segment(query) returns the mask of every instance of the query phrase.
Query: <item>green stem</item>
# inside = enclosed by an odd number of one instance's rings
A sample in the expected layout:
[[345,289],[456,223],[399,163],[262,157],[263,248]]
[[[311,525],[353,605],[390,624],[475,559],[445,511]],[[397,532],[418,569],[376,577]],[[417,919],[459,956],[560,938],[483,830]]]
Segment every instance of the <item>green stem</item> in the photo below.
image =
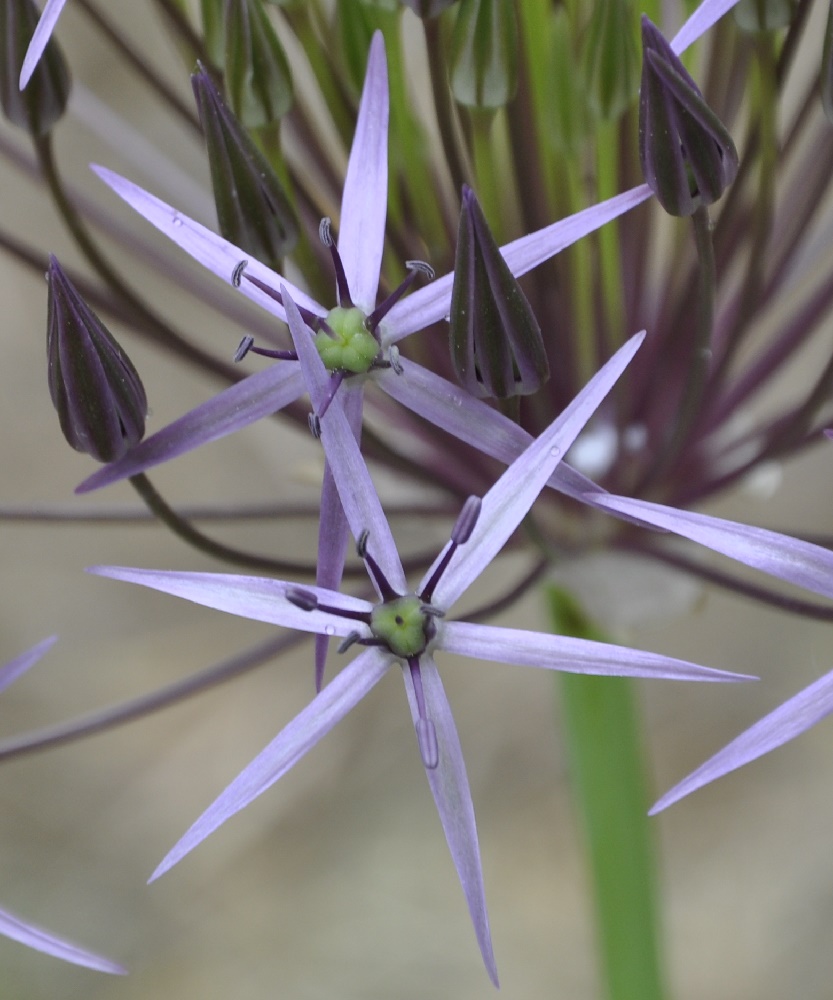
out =
[[[608,1000],[662,1000],[665,994],[660,954],[656,862],[647,812],[648,802],[637,708],[631,682],[623,678],[587,676],[559,673],[562,722],[568,747],[572,789],[584,834],[593,884],[604,990]],[[546,589],[554,631],[598,640],[603,638],[569,594],[554,587]]]

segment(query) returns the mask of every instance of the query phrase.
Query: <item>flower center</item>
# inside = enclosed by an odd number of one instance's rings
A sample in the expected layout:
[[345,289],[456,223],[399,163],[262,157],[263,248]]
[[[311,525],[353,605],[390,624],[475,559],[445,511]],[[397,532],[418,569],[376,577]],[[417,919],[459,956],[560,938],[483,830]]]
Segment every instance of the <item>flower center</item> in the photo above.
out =
[[424,651],[436,632],[435,616],[425,610],[425,604],[416,596],[406,596],[390,600],[376,606],[371,612],[370,627],[373,636],[385,643],[393,654],[401,658],[417,657]]
[[380,354],[380,344],[366,328],[366,315],[356,306],[347,307],[339,306],[329,312],[324,323],[324,329],[320,329],[315,338],[315,345],[324,364],[328,371],[333,372],[339,371],[360,374],[366,373]]

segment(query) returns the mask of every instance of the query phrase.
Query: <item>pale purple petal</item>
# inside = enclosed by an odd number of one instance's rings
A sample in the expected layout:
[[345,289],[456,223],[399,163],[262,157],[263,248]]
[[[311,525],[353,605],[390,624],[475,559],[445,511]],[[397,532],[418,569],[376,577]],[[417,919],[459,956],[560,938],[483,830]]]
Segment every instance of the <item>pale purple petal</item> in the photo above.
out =
[[353,302],[368,314],[375,308],[384,244],[387,203],[389,94],[384,40],[380,31],[376,31],[371,42],[362,97],[343,191],[338,245]]
[[738,0],[704,0],[688,19],[670,43],[673,50],[678,55],[691,45],[738,2]]
[[[368,549],[383,571],[392,587],[402,593],[406,592],[406,581],[394,540],[366,465],[344,412],[339,390],[331,401],[321,422],[321,439],[351,530],[357,539],[365,529],[369,532]],[[287,320],[304,374],[314,410],[318,411],[325,398],[330,377],[323,364],[311,336],[290,295],[285,295]]]
[[677,680],[726,682],[758,679],[750,676],[710,668],[651,652],[573,637],[490,626],[458,621],[450,621],[441,623],[438,648],[452,653],[499,662],[575,673]]
[[[517,277],[525,273],[597,229],[650,198],[653,194],[647,185],[641,185],[509,243],[500,249],[513,274]],[[407,336],[447,317],[450,309],[453,274],[448,274],[408,295],[393,307],[383,323],[383,340],[386,345],[395,343]]]
[[[469,540],[458,548],[436,587],[432,601],[442,608],[449,608],[495,557],[526,515],[563,456],[629,363],[644,339],[644,332],[632,337],[600,370],[556,419],[507,469],[483,498],[480,514]],[[426,575],[422,585],[430,579],[436,568],[436,561]]]
[[735,770],[797,737],[833,712],[833,672],[827,674],[774,710],[743,733],[661,797],[650,811],[651,815],[657,813],[699,788]]
[[363,612],[370,612],[373,606],[366,601],[313,586],[295,584],[267,578],[223,574],[149,570],[138,568],[110,566],[95,566],[86,570],[93,574],[140,585],[185,599],[201,605],[250,619],[308,632],[320,632],[343,636],[364,628],[361,623],[321,610],[303,610],[285,598],[287,589],[302,590],[315,595],[322,603],[332,607]]
[[283,408],[300,397],[305,388],[300,366],[293,361],[280,361],[261,371],[253,374],[226,389],[138,444],[119,460],[103,467],[76,487],[76,493],[85,493],[144,471],[232,433]]
[[287,772],[349,712],[380,680],[394,661],[390,653],[373,648],[365,651],[341,671],[234,780],[192,826],[163,860],[151,876],[152,881],[164,874],[228,819],[248,805]]
[[[277,291],[282,283],[286,285],[297,303],[314,314],[323,316],[328,311],[305,293],[225,239],[125,178],[106,168],[91,164],[91,169],[118,195],[148,221],[197,261],[230,285],[236,267],[244,260],[248,261],[246,272]],[[286,315],[280,304],[243,277],[238,291],[283,321]]]
[[[319,522],[318,555],[316,571],[316,585],[337,592],[341,583],[350,531],[329,463],[325,462],[321,496]],[[347,419],[356,440],[360,440],[363,400],[363,388],[342,385],[339,390]],[[330,637],[320,633],[315,640],[315,681],[316,691],[320,691],[322,686]]]
[[47,0],[29,44],[21,70],[19,82],[20,91],[24,89],[28,83],[48,43],[60,14],[67,0]]
[[688,539],[754,568],[783,580],[827,597],[833,597],[833,552],[825,548],[769,530],[663,505],[609,494],[594,497],[597,507],[637,518],[644,522]]
[[[427,716],[433,723],[436,730],[440,761],[436,768],[425,770],[453,860],[464,892],[485,966],[494,985],[498,987],[498,977],[492,947],[473,804],[461,748],[453,717],[436,665],[428,655],[420,657],[420,668]],[[410,671],[405,667],[403,675],[414,724],[418,722],[419,714]]]
[[[403,372],[400,377],[392,368],[376,372],[375,381],[384,391],[408,409],[487,455],[507,464],[515,460],[533,441],[532,435],[510,419],[456,385],[416,363],[400,357]],[[565,462],[560,462],[547,484],[570,497],[585,502],[586,495],[604,492],[599,487]]]
[[41,658],[44,654],[57,641],[57,636],[52,636],[42,641],[4,665],[0,667],[0,692],[7,688]]
[[0,934],[34,949],[76,965],[87,967],[98,971],[121,975],[127,974],[127,970],[120,965],[106,958],[84,949],[63,938],[53,934],[31,923],[22,920],[6,910],[0,908]]

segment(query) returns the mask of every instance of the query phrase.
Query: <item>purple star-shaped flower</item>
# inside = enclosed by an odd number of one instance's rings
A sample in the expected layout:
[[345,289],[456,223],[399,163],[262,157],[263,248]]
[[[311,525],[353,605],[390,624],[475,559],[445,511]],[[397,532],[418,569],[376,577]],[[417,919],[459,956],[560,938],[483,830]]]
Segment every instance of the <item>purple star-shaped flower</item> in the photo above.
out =
[[[647,652],[567,637],[447,620],[447,612],[499,553],[552,475],[561,458],[633,356],[644,336],[639,334],[623,346],[548,429],[513,462],[483,498],[467,501],[447,543],[414,591],[408,587],[394,541],[340,398],[333,400],[320,424],[321,437],[346,517],[380,599],[375,603],[324,589],[259,578],[214,574],[169,572],[102,566],[92,572],[170,593],[219,610],[270,623],[343,638],[342,649],[359,644],[367,647],[253,760],[186,833],[158,867],[152,878],[163,874],[228,819],[276,782],[377,684],[393,664],[400,663],[422,760],[466,899],[487,971],[498,983],[487,916],[474,813],[459,740],[433,655],[441,651],[522,665],[583,673],[714,681],[738,680],[739,676]],[[326,395],[328,375],[285,285],[283,291],[289,324],[316,409]]]
[[[0,908],[0,934],[40,951],[74,964],[113,974],[126,974],[126,969],[108,959],[80,947],[69,941],[31,923],[23,920],[6,910]],[[56,641],[54,636],[39,643],[0,668],[0,692],[9,686],[31,667]]]

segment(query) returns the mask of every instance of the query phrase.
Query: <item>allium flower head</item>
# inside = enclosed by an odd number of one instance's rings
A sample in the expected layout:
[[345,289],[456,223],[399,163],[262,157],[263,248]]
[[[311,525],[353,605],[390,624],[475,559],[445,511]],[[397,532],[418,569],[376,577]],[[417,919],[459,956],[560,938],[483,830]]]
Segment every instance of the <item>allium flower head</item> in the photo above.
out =
[[[228,819],[278,780],[376,685],[393,664],[400,664],[422,760],[466,898],[486,967],[495,984],[497,977],[492,951],[473,808],[459,741],[433,655],[442,651],[509,663],[582,673],[721,681],[741,678],[659,655],[586,640],[447,620],[447,612],[493,560],[524,518],[564,453],[624,369],[643,338],[640,334],[623,346],[552,425],[522,453],[481,500],[468,500],[445,546],[415,589],[409,589],[393,537],[339,398],[333,401],[320,421],[321,437],[346,516],[379,598],[375,603],[321,588],[250,577],[99,567],[93,573],[142,585],[249,618],[343,638],[342,649],[357,645],[368,647],[336,676],[313,700],[230,785],[165,858],[152,877],[163,874]],[[285,285],[282,293],[296,347],[307,375],[314,407],[319,407],[327,386],[327,373]]]

